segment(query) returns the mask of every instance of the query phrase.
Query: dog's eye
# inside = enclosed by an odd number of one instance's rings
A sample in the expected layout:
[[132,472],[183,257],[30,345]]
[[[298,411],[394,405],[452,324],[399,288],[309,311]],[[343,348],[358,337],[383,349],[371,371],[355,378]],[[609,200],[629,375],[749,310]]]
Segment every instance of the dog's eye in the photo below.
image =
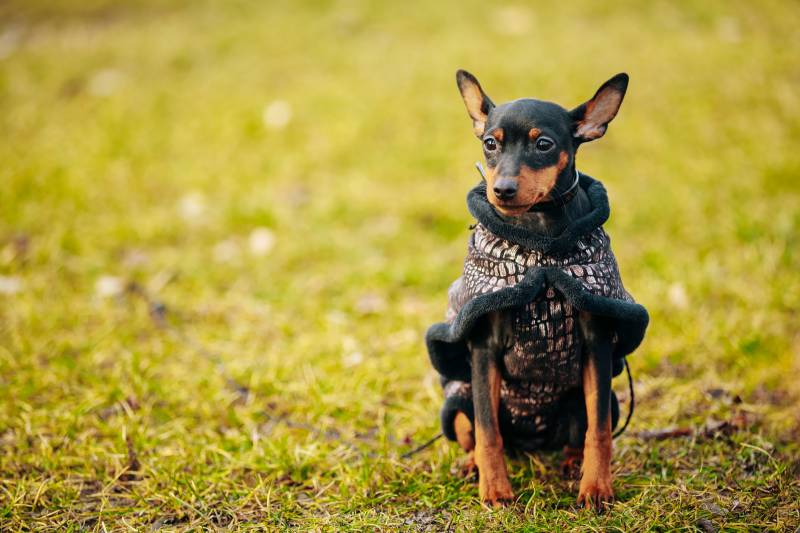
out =
[[553,148],[555,145],[554,141],[547,137],[539,137],[536,142],[535,146],[537,150],[542,152],[546,152]]
[[483,142],[485,150],[490,152],[495,151],[497,148],[497,143],[495,139],[491,137],[487,137]]

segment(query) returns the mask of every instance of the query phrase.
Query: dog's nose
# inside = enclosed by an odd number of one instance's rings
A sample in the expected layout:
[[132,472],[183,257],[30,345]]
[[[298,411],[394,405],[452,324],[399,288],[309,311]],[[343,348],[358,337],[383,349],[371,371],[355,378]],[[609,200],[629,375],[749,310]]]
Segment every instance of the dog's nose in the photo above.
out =
[[500,178],[495,183],[493,187],[494,193],[499,200],[510,200],[514,198],[517,192],[517,184],[515,180],[504,178]]

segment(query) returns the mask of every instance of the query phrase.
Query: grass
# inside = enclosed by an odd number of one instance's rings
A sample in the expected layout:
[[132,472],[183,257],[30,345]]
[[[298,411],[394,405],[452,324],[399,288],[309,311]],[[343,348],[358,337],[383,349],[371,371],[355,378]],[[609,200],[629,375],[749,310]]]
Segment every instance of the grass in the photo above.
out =
[[[441,530],[793,530],[800,526],[800,389],[796,377],[800,369],[800,99],[796,23],[800,6],[790,2],[569,2],[507,7],[484,3],[248,2],[143,2],[127,5],[93,2],[4,2],[0,10],[0,530],[210,529]],[[556,474],[557,454],[518,457],[511,468],[517,503],[497,512],[479,506],[476,485],[456,475],[462,456],[443,440],[406,460],[400,455],[436,433],[441,393],[421,342],[426,326],[442,318],[447,284],[459,273],[470,222],[463,198],[478,177],[471,165],[480,154],[453,80],[458,66],[473,71],[496,102],[529,94],[575,106],[618,70],[631,73],[629,95],[605,139],[581,149],[579,167],[606,182],[612,202],[610,232],[627,287],[650,311],[652,321],[645,343],[630,359],[640,401],[630,432],[617,441],[614,465],[619,503],[599,517],[574,508],[577,486]],[[732,420],[734,430],[668,440],[646,439],[643,432]],[[134,282],[167,306],[163,317],[124,285]]]

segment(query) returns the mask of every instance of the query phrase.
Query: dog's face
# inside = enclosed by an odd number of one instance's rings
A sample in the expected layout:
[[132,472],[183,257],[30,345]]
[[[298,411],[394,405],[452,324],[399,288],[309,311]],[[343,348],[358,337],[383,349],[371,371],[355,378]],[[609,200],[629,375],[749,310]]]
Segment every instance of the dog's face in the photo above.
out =
[[502,214],[512,216],[520,215],[539,202],[551,199],[551,194],[558,183],[572,183],[575,175],[575,154],[579,144],[601,137],[621,105],[629,80],[627,74],[619,74],[603,84],[592,99],[570,111],[554,103],[531,99],[521,99],[496,106],[484,92],[475,77],[461,69],[457,73],[457,83],[472,121],[475,134],[482,141],[487,167],[487,194],[489,202]]

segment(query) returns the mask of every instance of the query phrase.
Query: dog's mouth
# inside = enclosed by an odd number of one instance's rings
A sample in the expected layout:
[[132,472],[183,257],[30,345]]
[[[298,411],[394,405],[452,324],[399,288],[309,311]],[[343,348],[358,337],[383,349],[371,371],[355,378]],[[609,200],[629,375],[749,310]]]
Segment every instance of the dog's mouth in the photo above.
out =
[[534,197],[533,202],[521,204],[517,203],[503,202],[496,199],[492,203],[498,212],[506,216],[519,216],[530,210],[535,205],[545,200],[547,196],[546,194],[538,194]]
[[510,205],[496,204],[495,207],[501,214],[508,216],[517,216],[522,214],[526,212],[530,209],[531,205]]

